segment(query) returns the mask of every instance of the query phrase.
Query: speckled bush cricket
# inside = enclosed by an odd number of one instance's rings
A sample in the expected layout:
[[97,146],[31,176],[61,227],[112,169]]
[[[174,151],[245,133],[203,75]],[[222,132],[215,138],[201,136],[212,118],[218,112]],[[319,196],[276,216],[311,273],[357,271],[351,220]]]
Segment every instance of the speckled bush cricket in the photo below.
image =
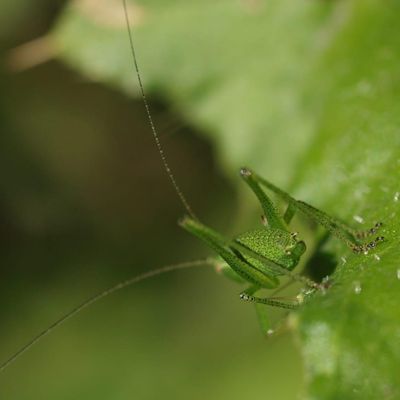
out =
[[[157,143],[167,171],[189,215],[180,222],[181,226],[202,239],[217,251],[227,264],[221,263],[220,259],[215,261],[210,259],[204,260],[205,264],[217,265],[225,274],[233,279],[249,283],[250,287],[239,295],[242,299],[252,301],[258,304],[265,304],[285,308],[295,308],[295,305],[285,303],[273,298],[258,298],[256,292],[262,288],[271,289],[277,287],[279,283],[276,277],[280,275],[287,275],[306,284],[314,289],[321,289],[320,285],[305,278],[291,273],[305,250],[304,242],[298,241],[296,234],[290,232],[287,226],[297,209],[301,211],[334,234],[356,253],[364,252],[375,247],[378,241],[383,240],[383,237],[378,237],[368,244],[360,245],[350,240],[345,236],[344,231],[350,234],[356,239],[366,237],[374,233],[379,224],[367,232],[359,232],[352,229],[320,211],[302,202],[295,200],[285,193],[260,177],[248,169],[241,169],[241,176],[259,198],[264,211],[265,228],[248,232],[231,241],[200,223],[190,208],[189,204],[183,196],[170,171],[157,138],[149,113],[150,120]],[[152,272],[118,285],[102,293],[82,306],[77,308],[42,334],[8,362],[4,364],[1,368],[5,367],[20,354],[59,324],[98,299],[116,290],[150,276],[169,270],[177,269],[199,264],[199,261],[192,263],[185,263]],[[261,186],[267,187],[288,203],[288,208],[283,218],[262,190]],[[148,111],[147,103],[143,91],[143,97]],[[265,242],[269,242],[271,246],[265,247]],[[263,326],[269,326],[264,321]]]

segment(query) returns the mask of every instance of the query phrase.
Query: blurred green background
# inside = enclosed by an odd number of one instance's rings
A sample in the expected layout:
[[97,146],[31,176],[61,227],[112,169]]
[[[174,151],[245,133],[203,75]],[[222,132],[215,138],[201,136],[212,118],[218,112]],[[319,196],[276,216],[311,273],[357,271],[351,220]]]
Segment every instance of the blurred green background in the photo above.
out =
[[[178,0],[130,1],[128,8],[138,59],[151,108],[167,157],[184,193],[203,222],[231,236],[260,225],[257,201],[237,176],[237,169],[247,164],[284,190],[363,230],[382,220],[386,241],[368,255],[354,255],[336,239],[328,240],[308,265],[309,272],[320,279],[334,265],[333,286],[325,296],[318,296],[289,316],[291,330],[269,342],[263,338],[251,306],[237,299],[241,287],[220,277],[206,267],[159,276],[106,298],[59,328],[4,371],[0,377],[2,398],[9,399],[244,398],[301,399],[398,399],[400,395],[399,375],[400,331],[398,261],[400,255],[399,210],[400,145],[399,2],[395,0],[297,0],[205,0],[201,2]],[[1,360],[6,359],[59,317],[97,292],[129,277],[161,266],[212,255],[211,251],[179,228],[175,222],[184,212],[164,170],[150,130],[133,67],[121,1],[117,0],[35,1],[21,0],[14,2],[0,1],[1,69],[1,204]],[[311,259],[317,240],[324,233],[298,217],[292,225],[308,243],[305,259]],[[275,323],[285,314],[272,308],[268,313]],[[286,294],[298,293],[295,285]]]
[[[1,362],[6,359],[64,313],[104,288],[133,275],[164,265],[211,255],[211,251],[179,228],[175,222],[184,212],[161,164],[140,98],[133,101],[117,91],[89,80],[54,58],[27,70],[24,65],[37,56],[16,47],[47,34],[65,6],[65,2],[21,0],[1,3],[1,39],[2,53],[1,88],[1,204],[1,279],[0,302]],[[252,307],[237,299],[240,288],[205,267],[158,277],[118,293],[91,307],[46,338],[2,373],[0,389],[2,399],[171,399],[211,399],[252,397],[264,398],[266,386],[271,398],[295,398],[301,389],[302,370],[298,353],[289,334],[268,343],[262,336]],[[154,95],[150,104],[168,159],[185,194],[202,219],[227,234],[236,223],[239,208],[246,208],[233,186],[221,173],[222,168],[210,142],[199,136],[194,127],[174,110],[177,104]],[[131,63],[127,38],[125,31],[127,61]],[[120,1],[112,5],[123,16]],[[272,314],[277,321],[280,314],[273,309]],[[238,179],[232,169],[231,181]],[[136,79],[129,63],[129,73]],[[156,45],[150,51],[159,52]]]

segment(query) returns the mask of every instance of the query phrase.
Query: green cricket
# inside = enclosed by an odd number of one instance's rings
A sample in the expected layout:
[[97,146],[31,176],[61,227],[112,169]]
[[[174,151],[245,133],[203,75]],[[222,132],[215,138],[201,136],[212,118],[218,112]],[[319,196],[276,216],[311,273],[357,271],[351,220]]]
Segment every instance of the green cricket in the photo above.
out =
[[[93,297],[74,309],[50,326],[0,366],[0,371],[7,367],[21,355],[45,336],[68,319],[100,299],[127,286],[166,272],[203,265],[214,266],[228,278],[248,285],[247,289],[240,292],[239,296],[242,300],[254,303],[263,333],[269,336],[272,331],[264,305],[291,310],[297,308],[302,301],[297,298],[292,299],[275,297],[267,298],[259,297],[258,292],[262,289],[275,289],[279,287],[278,277],[285,275],[294,280],[299,281],[316,291],[327,290],[329,285],[315,282],[308,278],[294,273],[293,269],[297,266],[306,249],[305,243],[297,238],[298,234],[290,230],[289,225],[297,210],[302,213],[334,235],[356,254],[366,253],[376,247],[379,242],[384,240],[384,236],[379,236],[363,244],[358,241],[374,235],[382,223],[378,222],[371,229],[364,231],[356,230],[333,217],[302,201],[297,200],[248,168],[240,169],[240,176],[257,197],[263,210],[262,220],[263,228],[246,231],[232,240],[201,223],[192,210],[176,181],[165,156],[156,131],[143,86],[134,47],[127,10],[126,0],[123,0],[125,16],[132,55],[142,97],[154,138],[166,171],[188,215],[179,220],[180,226],[203,241],[217,253],[218,257],[180,263],[156,269],[117,284]],[[273,192],[288,205],[283,216],[264,191],[263,187]]]
[[[262,217],[264,228],[250,230],[231,240],[218,233],[191,217],[185,217],[179,222],[182,227],[202,240],[215,250],[226,263],[221,269],[224,274],[232,279],[250,284],[249,288],[240,293],[239,297],[244,300],[282,308],[294,309],[297,305],[283,303],[272,298],[261,298],[254,295],[261,289],[275,289],[280,285],[277,276],[286,275],[295,280],[299,280],[312,288],[319,290],[324,290],[324,286],[300,275],[292,273],[306,249],[305,243],[297,238],[297,232],[291,232],[288,225],[296,211],[300,211],[319,224],[323,226],[356,253],[367,252],[376,247],[378,242],[385,239],[381,235],[366,244],[359,244],[351,240],[346,236],[346,232],[356,239],[366,238],[375,233],[382,223],[376,223],[374,227],[366,231],[358,231],[304,202],[296,200],[288,194],[248,169],[244,168],[240,170],[240,175],[249,186],[257,197],[262,207],[264,213]],[[283,217],[260,186],[262,185],[271,190],[289,204]],[[262,326],[266,326],[264,316],[264,321],[260,321]]]

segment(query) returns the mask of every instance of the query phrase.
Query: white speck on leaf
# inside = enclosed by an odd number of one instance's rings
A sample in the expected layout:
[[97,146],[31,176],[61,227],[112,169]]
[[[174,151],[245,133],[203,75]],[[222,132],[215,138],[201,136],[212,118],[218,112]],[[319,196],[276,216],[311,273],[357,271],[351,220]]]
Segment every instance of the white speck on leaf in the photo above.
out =
[[314,375],[319,375],[331,376],[335,373],[337,365],[337,341],[335,336],[332,331],[331,327],[326,323],[320,322],[314,322],[308,327],[308,331],[306,336],[308,339],[304,347],[304,353],[306,356],[305,360]]

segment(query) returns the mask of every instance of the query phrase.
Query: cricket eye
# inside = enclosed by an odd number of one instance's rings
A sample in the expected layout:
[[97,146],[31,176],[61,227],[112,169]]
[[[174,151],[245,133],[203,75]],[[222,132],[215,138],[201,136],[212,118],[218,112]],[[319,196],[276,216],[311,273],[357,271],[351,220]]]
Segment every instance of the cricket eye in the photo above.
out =
[[285,253],[287,255],[291,255],[292,254],[290,250],[286,250]]

